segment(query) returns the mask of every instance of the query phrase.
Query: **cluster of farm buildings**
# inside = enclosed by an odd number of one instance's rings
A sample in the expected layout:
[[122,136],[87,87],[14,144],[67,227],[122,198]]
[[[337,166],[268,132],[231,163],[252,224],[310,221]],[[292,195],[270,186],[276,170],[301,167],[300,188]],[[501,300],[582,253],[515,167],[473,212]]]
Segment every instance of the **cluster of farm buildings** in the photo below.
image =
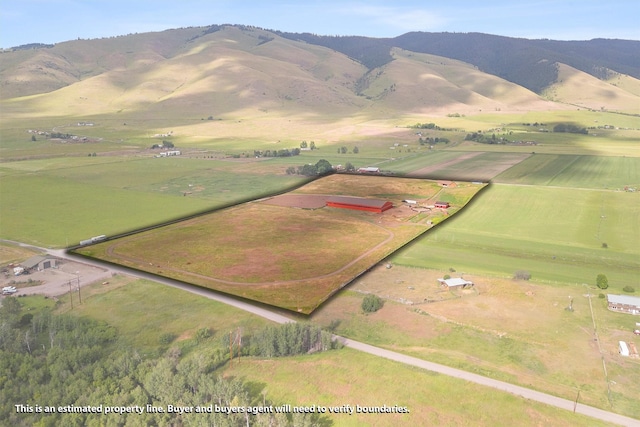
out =
[[[365,211],[377,213],[381,213],[394,207],[392,202],[388,200],[346,196],[332,196],[327,199],[326,206],[337,208]],[[428,205],[424,208],[431,209],[447,209],[451,206],[449,202],[443,201],[437,201],[432,205]],[[452,181],[438,181],[438,185],[444,188],[453,188],[458,185]],[[380,169],[371,167],[357,169],[361,173],[378,173]],[[411,207],[419,203],[415,200],[407,200],[402,201]]]
[[[640,315],[640,297],[633,297],[635,296],[607,294],[608,308],[613,311],[631,314],[634,315]],[[639,354],[635,344],[631,342],[619,341],[618,351],[621,356],[638,358]],[[633,332],[640,335],[640,329],[637,329]],[[640,326],[640,323],[636,323],[636,326]]]
[[18,264],[10,264],[9,267],[13,270],[13,275],[17,276],[23,274],[27,274],[36,271],[40,271],[51,268],[57,268],[57,259],[52,257],[42,256],[35,256],[30,258],[25,261]]
[[[330,196],[326,202],[326,206],[330,207],[355,210],[372,212],[377,213],[381,213],[394,207],[393,203],[391,201],[380,199],[372,199],[359,197],[341,196]],[[449,202],[442,201],[438,201],[433,205],[425,206],[429,209],[447,209],[451,206]],[[405,200],[403,201],[409,205],[414,205],[418,202],[411,200]]]

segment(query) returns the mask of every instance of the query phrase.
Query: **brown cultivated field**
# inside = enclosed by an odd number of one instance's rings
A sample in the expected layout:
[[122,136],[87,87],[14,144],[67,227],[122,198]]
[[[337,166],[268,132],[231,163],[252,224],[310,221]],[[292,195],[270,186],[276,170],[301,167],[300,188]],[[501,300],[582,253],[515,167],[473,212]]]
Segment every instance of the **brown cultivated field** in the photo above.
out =
[[[444,191],[435,182],[426,180],[346,175],[333,175],[313,182],[289,194],[257,200],[198,217],[77,250],[80,254],[101,259],[291,310],[308,314],[337,290],[392,253],[430,228],[430,223],[444,216],[441,210],[432,211],[404,204],[402,200],[409,197],[425,204]],[[395,207],[381,214],[324,207],[325,196],[334,194],[386,199],[393,202]],[[461,183],[451,195],[452,213],[459,209],[482,187]]]

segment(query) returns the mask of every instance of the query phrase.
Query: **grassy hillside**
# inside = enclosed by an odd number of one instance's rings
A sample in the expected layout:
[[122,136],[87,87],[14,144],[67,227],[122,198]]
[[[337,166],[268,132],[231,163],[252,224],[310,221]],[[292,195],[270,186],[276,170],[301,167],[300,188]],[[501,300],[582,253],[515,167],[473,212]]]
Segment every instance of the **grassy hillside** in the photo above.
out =
[[598,79],[565,64],[557,64],[558,72],[557,82],[549,87],[545,92],[546,96],[553,100],[589,109],[619,111],[635,114],[640,114],[640,104],[638,96],[640,81],[634,77],[618,75],[607,81]]

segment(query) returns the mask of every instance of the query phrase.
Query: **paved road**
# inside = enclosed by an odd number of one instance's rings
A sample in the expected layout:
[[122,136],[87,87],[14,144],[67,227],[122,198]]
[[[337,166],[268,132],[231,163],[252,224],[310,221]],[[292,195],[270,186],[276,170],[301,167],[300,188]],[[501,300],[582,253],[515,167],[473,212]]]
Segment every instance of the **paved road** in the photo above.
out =
[[[465,371],[416,358],[335,335],[334,338],[340,341],[347,347],[391,360],[471,382],[513,394],[534,401],[571,411],[581,414],[607,422],[630,427],[640,427],[640,420],[635,419],[578,403],[577,405],[572,401],[523,387],[500,381]],[[271,309],[262,308],[251,303],[195,286],[186,284],[170,279],[122,267],[96,261],[89,261],[84,258],[65,253],[63,250],[51,250],[43,248],[34,248],[59,257],[108,269],[113,272],[124,274],[150,280],[187,291],[249,312],[277,323],[286,323],[296,321],[286,316],[275,312]]]

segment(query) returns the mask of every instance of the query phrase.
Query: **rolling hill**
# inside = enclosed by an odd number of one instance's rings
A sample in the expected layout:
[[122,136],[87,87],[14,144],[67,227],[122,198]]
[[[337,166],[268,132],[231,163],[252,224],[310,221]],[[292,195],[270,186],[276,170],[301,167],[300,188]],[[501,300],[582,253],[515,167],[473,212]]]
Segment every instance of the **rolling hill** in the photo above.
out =
[[[31,114],[44,117],[70,116],[83,117],[110,114],[142,118],[157,116],[199,120],[205,117],[232,119],[263,118],[321,121],[331,118],[362,116],[370,120],[406,115],[566,109],[557,103],[636,114],[640,113],[640,92],[638,56],[629,55],[640,43],[621,41],[595,41],[566,45],[562,42],[533,41],[475,34],[442,35],[411,33],[392,39],[373,39],[361,37],[326,37],[280,33],[252,27],[226,25],[187,28],[93,40],[74,40],[50,46],[1,52],[0,86],[3,112],[9,117]],[[595,51],[603,52],[611,46],[618,46],[597,62],[590,63]]]

